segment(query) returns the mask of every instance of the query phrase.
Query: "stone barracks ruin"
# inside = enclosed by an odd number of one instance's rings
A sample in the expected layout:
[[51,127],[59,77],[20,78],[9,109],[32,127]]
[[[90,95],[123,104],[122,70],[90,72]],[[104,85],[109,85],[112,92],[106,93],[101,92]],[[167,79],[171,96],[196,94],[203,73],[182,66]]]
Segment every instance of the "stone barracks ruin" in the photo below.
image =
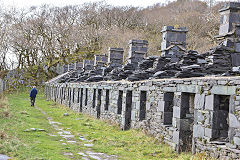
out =
[[236,159],[240,157],[240,76],[240,34],[240,3],[232,2],[225,4],[220,11],[221,17],[219,35],[215,37],[219,39],[219,45],[205,53],[199,55],[196,51],[186,50],[186,39],[187,29],[183,27],[175,28],[171,26],[164,26],[162,31],[161,56],[153,56],[147,57],[148,40],[131,40],[129,43],[129,50],[126,64],[123,65],[123,54],[124,50],[121,48],[109,48],[109,55],[95,55],[94,61],[88,60],[69,65],[65,68],[66,72],[47,82],[45,90],[46,97],[58,103],[63,104],[75,111],[85,113],[93,116],[97,118],[110,120],[119,124],[123,130],[134,128],[141,128],[170,145],[174,149],[178,152],[193,150],[191,153],[204,152],[212,157],[224,159],[229,158]]

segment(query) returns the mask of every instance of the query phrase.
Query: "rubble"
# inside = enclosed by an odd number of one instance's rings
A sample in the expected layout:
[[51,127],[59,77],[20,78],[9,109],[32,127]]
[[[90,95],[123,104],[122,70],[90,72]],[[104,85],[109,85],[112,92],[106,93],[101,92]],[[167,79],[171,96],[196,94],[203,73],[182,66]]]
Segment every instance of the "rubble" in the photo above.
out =
[[176,62],[172,61],[170,57],[166,57],[152,56],[144,58],[136,66],[136,62],[132,63],[128,63],[122,66],[121,64],[108,62],[108,65],[106,65],[106,60],[104,63],[102,62],[95,63],[95,67],[93,61],[86,61],[83,70],[76,70],[64,75],[58,82],[62,83],[67,82],[96,82],[104,80],[120,80],[125,79],[131,81],[136,81],[155,78],[167,78],[174,77],[179,78],[198,77],[202,77],[208,75],[220,75],[224,76],[235,75],[239,75],[240,73],[234,67],[232,71],[231,58],[231,54],[234,49],[221,45],[218,46],[203,54],[200,54],[196,51],[191,50],[178,57],[180,59]]
[[[240,59],[239,45],[234,41],[237,41],[236,37],[231,38],[229,36],[217,46],[202,54],[200,54],[196,51],[191,50],[187,51],[186,48],[186,36],[187,30],[183,27],[175,28],[171,26],[165,26],[162,31],[163,33],[163,41],[161,45],[161,56],[151,56],[147,57],[147,51],[148,41],[144,40],[129,40],[129,50],[126,64],[123,64],[123,48],[109,48],[108,56],[104,55],[95,55],[94,61],[90,60],[86,60],[73,64],[68,65],[69,73],[58,77],[56,82],[64,83],[65,82],[96,82],[106,80],[116,81],[125,79],[129,81],[137,81],[156,78],[172,78],[170,77],[178,78],[203,77],[207,75],[230,76],[240,75],[240,72],[238,68],[239,64],[238,59]],[[240,26],[236,26],[235,32],[240,32]],[[235,34],[231,34],[240,37],[240,34]]]

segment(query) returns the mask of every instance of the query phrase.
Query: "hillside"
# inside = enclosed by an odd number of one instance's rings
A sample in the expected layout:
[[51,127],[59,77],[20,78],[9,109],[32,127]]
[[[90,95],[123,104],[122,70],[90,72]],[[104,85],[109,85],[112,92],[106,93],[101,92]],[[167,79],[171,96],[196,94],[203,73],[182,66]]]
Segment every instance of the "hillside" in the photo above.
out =
[[[147,8],[121,7],[117,7],[111,6],[103,2],[85,4],[82,6],[77,6],[55,7],[46,5],[39,7],[33,7],[23,10],[2,8],[0,11],[1,19],[1,25],[0,34],[2,38],[0,45],[0,70],[4,70],[9,69],[14,66],[29,74],[23,76],[27,79],[37,80],[39,76],[43,79],[49,79],[57,75],[51,70],[51,66],[55,66],[59,63],[67,63],[85,58],[92,59],[94,54],[103,54],[107,53],[108,47],[119,47],[124,48],[125,58],[128,50],[128,41],[132,39],[142,39],[150,41],[148,55],[159,55],[159,51],[161,42],[161,30],[164,25],[180,26],[187,27],[188,31],[187,40],[187,49],[196,50],[200,53],[207,50],[216,44],[214,37],[218,33],[219,19],[218,10],[222,4],[217,4],[211,8],[204,2],[197,0],[180,0],[164,5],[158,4]],[[12,53],[11,59],[6,55]]]

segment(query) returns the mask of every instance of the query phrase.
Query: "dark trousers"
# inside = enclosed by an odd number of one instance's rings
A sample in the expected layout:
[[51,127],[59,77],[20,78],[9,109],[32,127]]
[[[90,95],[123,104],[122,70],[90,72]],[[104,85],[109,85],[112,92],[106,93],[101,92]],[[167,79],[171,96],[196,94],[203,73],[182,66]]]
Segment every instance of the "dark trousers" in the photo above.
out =
[[35,97],[30,97],[31,102],[31,106],[34,106],[35,102]]

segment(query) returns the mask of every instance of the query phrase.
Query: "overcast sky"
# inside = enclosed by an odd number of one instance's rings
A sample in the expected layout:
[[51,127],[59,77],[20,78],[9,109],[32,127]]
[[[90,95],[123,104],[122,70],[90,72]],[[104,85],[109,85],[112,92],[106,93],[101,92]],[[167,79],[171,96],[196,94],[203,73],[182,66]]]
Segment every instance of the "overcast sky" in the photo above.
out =
[[[51,4],[57,6],[73,5],[86,3],[87,2],[95,2],[99,0],[0,0],[1,1],[2,1],[4,5],[11,6],[15,6],[19,8],[27,7],[32,6],[38,6],[44,4]],[[124,6],[129,5],[137,7],[145,7],[150,6],[157,3],[166,3],[168,0],[105,0],[106,3],[117,6]],[[174,0],[170,0],[171,2],[172,1]]]
[[[87,2],[95,2],[99,0],[0,0],[5,6],[14,6],[18,8],[28,7],[33,6],[38,6],[44,4],[49,4],[57,6],[73,5],[86,3]],[[157,3],[165,3],[169,1],[175,1],[173,0],[105,0],[106,3],[116,6],[124,6],[129,5],[137,7],[145,7],[150,6]],[[230,1],[228,0],[213,0],[216,1]],[[202,0],[205,1],[211,1],[209,0]],[[236,1],[238,0],[235,0]]]
[[[22,8],[34,6],[39,6],[45,4],[49,4],[57,6],[74,5],[80,5],[87,2],[92,2],[101,1],[99,0],[0,0],[0,2],[2,2],[4,6],[14,6],[18,8]],[[169,1],[175,1],[173,0],[105,0],[106,3],[116,6],[124,6],[128,5],[136,7],[143,7],[152,6],[153,4],[160,3],[166,3]],[[212,0],[215,1],[240,1],[240,0]],[[210,0],[201,0],[204,1],[212,1]]]

